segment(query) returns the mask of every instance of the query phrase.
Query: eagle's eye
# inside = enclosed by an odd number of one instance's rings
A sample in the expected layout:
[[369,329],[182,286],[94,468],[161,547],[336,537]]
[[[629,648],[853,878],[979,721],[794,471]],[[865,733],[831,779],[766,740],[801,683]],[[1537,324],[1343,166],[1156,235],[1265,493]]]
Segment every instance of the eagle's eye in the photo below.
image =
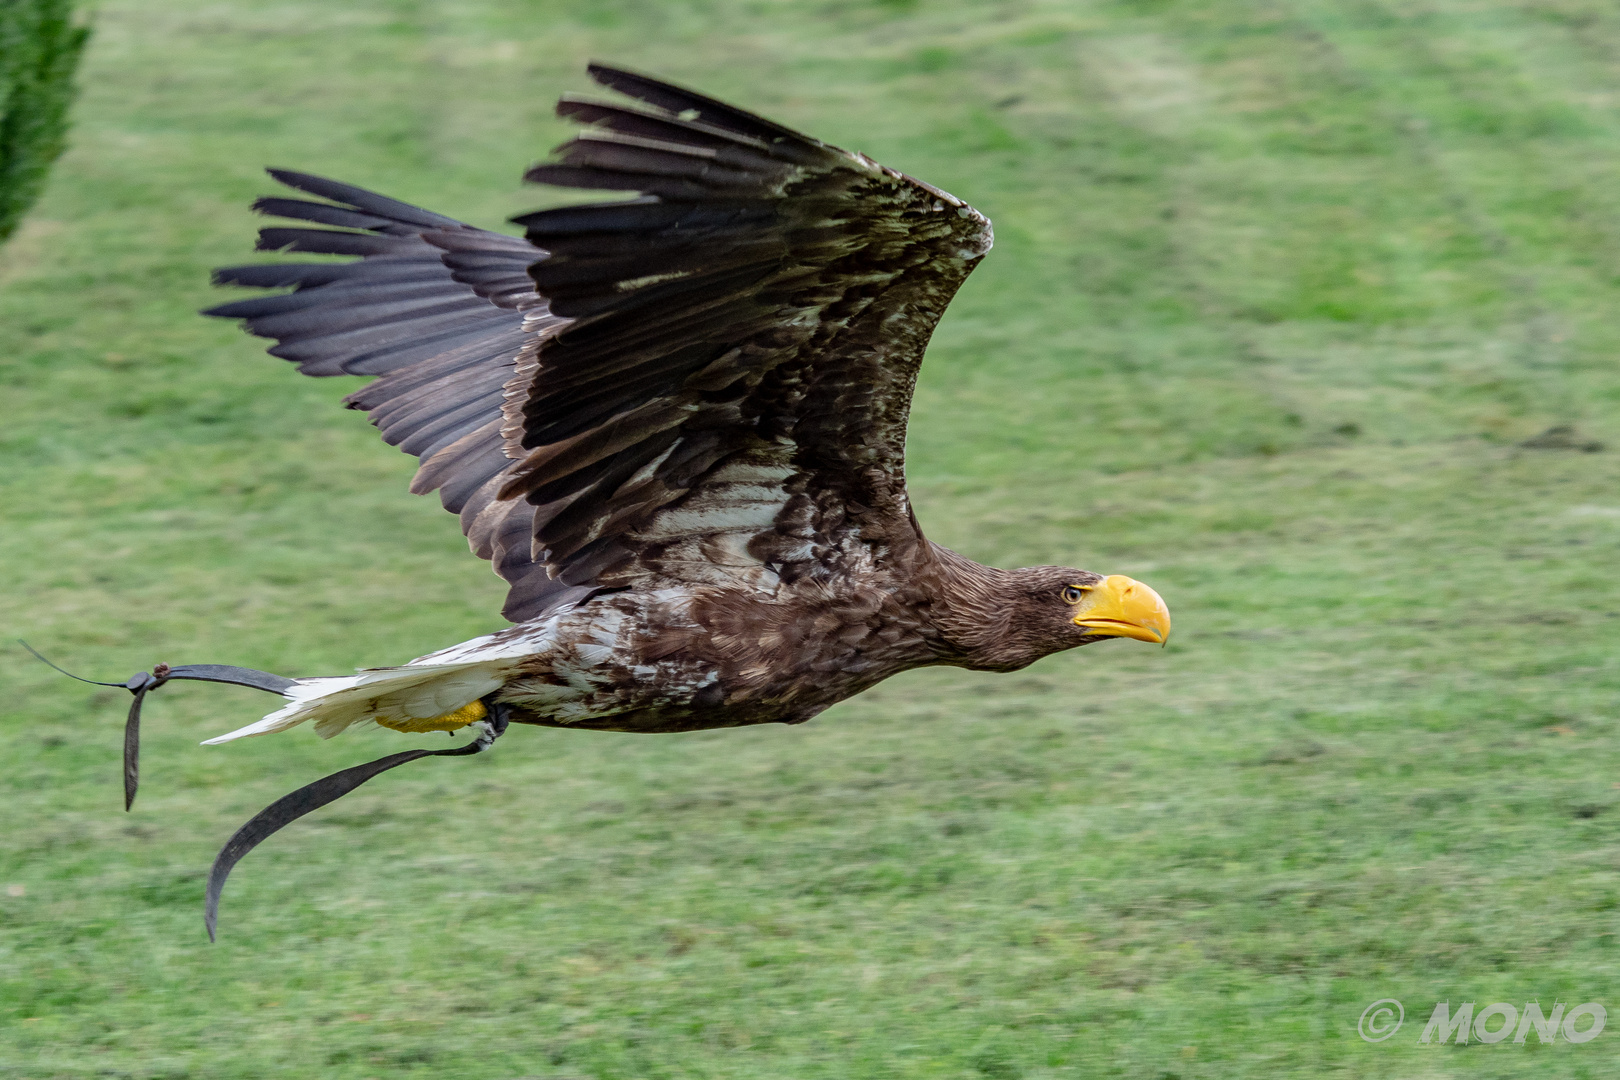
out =
[[1062,591],[1062,598],[1066,604],[1077,604],[1083,599],[1083,589],[1073,586],[1067,586]]

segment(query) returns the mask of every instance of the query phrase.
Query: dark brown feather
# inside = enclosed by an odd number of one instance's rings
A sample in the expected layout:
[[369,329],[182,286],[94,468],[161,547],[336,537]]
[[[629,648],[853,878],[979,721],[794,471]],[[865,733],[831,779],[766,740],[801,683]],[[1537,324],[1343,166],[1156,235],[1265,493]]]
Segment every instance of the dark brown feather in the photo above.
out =
[[[630,110],[569,98],[558,111],[644,141],[611,141],[596,128],[559,149],[560,165],[531,170],[531,178],[605,190],[639,190],[642,200],[544,211],[519,218],[531,241],[552,253],[530,273],[552,310],[577,322],[543,343],[523,397],[523,446],[533,451],[502,491],[547,503],[572,497],[570,509],[537,517],[536,543],[555,575],[608,538],[635,557],[601,583],[620,585],[689,573],[664,557],[685,538],[744,520],[749,511],[735,502],[704,507],[705,476],[723,475],[728,458],[763,451],[778,476],[755,490],[754,530],[745,547],[778,573],[827,575],[837,561],[918,543],[904,494],[902,450],[911,389],[926,341],[947,301],[989,245],[989,224],[959,201],[868,161],[718,102],[629,73],[593,68],[593,76],[648,103]],[[652,451],[678,458],[685,439],[703,435],[705,473],[628,482],[604,498],[599,480],[613,455],[645,463]],[[569,470],[590,483],[570,496]]]
[[273,171],[278,180],[327,202],[265,197],[259,211],[328,228],[267,227],[259,248],[358,256],[358,262],[222,269],[218,282],[295,291],[212,309],[279,343],[271,350],[309,373],[382,375],[350,397],[394,444],[423,458],[412,491],[438,490],[446,508],[460,512],[470,546],[512,583],[507,616],[533,619],[577,589],[698,580],[758,589],[774,581],[829,580],[886,559],[917,560],[923,550],[905,494],[902,449],[912,387],[927,339],[954,291],[991,243],[987,221],[941,191],[746,111],[632,72],[592,64],[593,79],[636,100],[633,104],[565,97],[558,114],[592,125],[527,174],[530,179],[634,197],[521,215],[527,241],[490,233],[358,188],[299,173]]
[[[355,187],[299,173],[272,169],[272,175],[292,187],[333,200],[334,204],[266,197],[254,205],[259,212],[364,232],[272,227],[261,234],[260,249],[362,255],[356,263],[237,267],[215,272],[215,283],[263,287],[294,286],[295,292],[219,305],[205,314],[242,319],[248,331],[279,340],[272,353],[297,362],[306,375],[370,374],[383,376],[349,397],[349,406],[370,411],[385,440],[423,458],[411,490],[421,493],[438,490],[445,508],[458,513],[476,504],[463,523],[469,533],[499,486],[497,478],[517,464],[502,435],[504,391],[525,345],[561,323],[549,316],[526,271],[543,253],[524,240],[478,229]],[[533,618],[580,595],[536,563],[526,535],[532,531],[533,508],[522,504],[505,508],[525,535],[524,544],[502,547],[468,541],[512,586],[506,610],[513,619]]]

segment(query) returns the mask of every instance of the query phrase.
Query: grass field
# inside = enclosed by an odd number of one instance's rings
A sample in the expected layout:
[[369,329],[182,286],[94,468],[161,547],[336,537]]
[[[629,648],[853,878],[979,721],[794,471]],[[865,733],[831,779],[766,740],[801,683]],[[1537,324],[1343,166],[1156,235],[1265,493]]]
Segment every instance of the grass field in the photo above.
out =
[[[323,743],[307,732],[204,749],[196,742],[260,715],[269,699],[242,689],[172,685],[150,703],[142,801],[122,813],[117,759],[126,694],[81,686],[5,650],[0,858],[0,1078],[895,1078],[1612,1077],[1620,1028],[1584,1045],[1418,1045],[1434,1002],[1620,1001],[1620,10],[1606,0],[646,0],[224,3],[219,0],[106,0],[97,11],[73,148],[0,265],[3,627],[91,678],[120,679],[157,661],[240,663],[298,676],[399,661],[495,628],[502,589],[433,501],[404,494],[411,464],[335,403],[353,383],[302,379],[229,325],[200,319],[210,267],[244,260],[266,163],[327,173],[487,226],[559,196],[516,181],[563,133],[549,105],[598,56],[698,85],[955,191],[994,218],[999,243],[942,324],[918,391],[909,457],[919,517],[933,538],[999,565],[1059,562],[1144,578],[1170,601],[1178,632],[1167,651],[1109,642],[1004,677],[935,670],[898,678],[804,726],[653,737],[522,729],[481,758],[413,764],[285,831],[243,862],[226,893],[218,946],[201,929],[202,876],[222,839],[263,804],[317,775],[415,742],[380,730]],[[1363,1007],[1388,996],[1406,1004],[1407,1026],[1376,1046],[1356,1036]]]

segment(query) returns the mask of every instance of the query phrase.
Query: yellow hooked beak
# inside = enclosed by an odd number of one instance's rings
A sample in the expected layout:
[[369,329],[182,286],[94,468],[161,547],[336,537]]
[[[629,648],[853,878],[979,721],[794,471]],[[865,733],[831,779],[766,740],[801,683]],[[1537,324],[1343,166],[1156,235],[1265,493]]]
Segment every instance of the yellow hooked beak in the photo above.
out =
[[1166,604],[1151,587],[1122,575],[1111,575],[1097,585],[1079,588],[1085,595],[1076,608],[1073,623],[1096,635],[1121,636],[1153,643],[1166,644],[1171,630],[1171,618]]

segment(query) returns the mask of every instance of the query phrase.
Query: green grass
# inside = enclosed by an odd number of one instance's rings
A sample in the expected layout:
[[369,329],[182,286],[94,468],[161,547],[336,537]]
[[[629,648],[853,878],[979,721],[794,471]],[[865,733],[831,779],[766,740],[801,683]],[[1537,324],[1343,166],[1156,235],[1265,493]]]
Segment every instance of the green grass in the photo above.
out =
[[[484,758],[413,764],[289,829],[244,861],[225,896],[220,944],[201,932],[202,876],[222,839],[270,799],[325,772],[413,742],[380,730],[323,744],[308,733],[205,749],[196,742],[259,715],[268,699],[239,689],[175,685],[152,700],[142,801],[122,814],[117,759],[124,693],[81,686],[6,651],[0,894],[0,1077],[793,1078],[1605,1077],[1620,1029],[1585,1045],[1417,1045],[1434,1002],[1620,1002],[1620,167],[1620,10],[1602,0],[648,0],[278,3],[105,0],[84,69],[74,146],[0,265],[3,625],[87,676],[120,679],[157,661],[238,663],[299,675],[392,663],[497,627],[501,588],[433,502],[404,494],[411,464],[335,403],[353,384],[302,379],[229,326],[200,319],[208,268],[244,258],[265,163],[323,172],[489,226],[557,195],[520,187],[521,169],[564,135],[548,109],[593,55],[682,79],[943,185],[993,216],[1000,243],[944,320],[917,394],[910,467],[920,518],[935,539],[1000,565],[1060,562],[1143,577],[1169,599],[1178,633],[1168,651],[1106,643],[1004,677],[935,670],[898,678],[804,726],[652,737],[521,729]],[[1404,1001],[1408,1026],[1378,1046],[1356,1037],[1361,1009],[1383,996]],[[1557,424],[1607,452],[1518,446]]]

